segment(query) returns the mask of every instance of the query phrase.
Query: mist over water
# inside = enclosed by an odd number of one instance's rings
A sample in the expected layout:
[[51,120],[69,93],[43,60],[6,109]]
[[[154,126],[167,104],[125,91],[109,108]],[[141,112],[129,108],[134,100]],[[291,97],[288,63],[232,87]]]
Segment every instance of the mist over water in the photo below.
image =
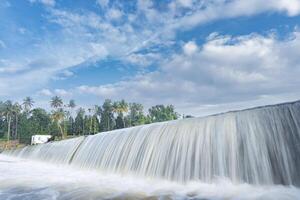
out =
[[215,183],[189,182],[184,184],[158,179],[147,178],[143,179],[130,176],[123,176],[112,174],[103,173],[93,170],[79,170],[69,166],[58,166],[48,163],[32,161],[0,155],[0,169],[1,173],[0,180],[0,200],[5,199],[22,200],[26,199],[31,200],[51,200],[55,199],[60,200],[78,200],[87,199],[91,200],[108,199],[175,199],[179,200],[183,199],[230,200],[290,200],[299,199],[300,195],[300,190],[292,186],[255,186],[247,184],[242,184],[236,185],[225,179],[216,179]]
[[[108,132],[86,137],[80,137],[68,140],[29,147],[4,153],[17,158],[1,157],[0,167],[6,167],[15,170],[9,170],[11,174],[6,174],[0,184],[2,199],[14,194],[49,195],[49,199],[100,199],[190,199],[300,199],[299,187],[300,179],[300,102],[263,107],[199,118],[152,124]],[[48,162],[47,164],[38,163],[41,161]]]

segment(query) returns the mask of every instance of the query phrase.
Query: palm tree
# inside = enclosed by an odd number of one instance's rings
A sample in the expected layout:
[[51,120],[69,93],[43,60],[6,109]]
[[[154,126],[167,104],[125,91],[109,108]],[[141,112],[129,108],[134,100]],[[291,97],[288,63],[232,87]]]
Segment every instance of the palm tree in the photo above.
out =
[[59,96],[56,96],[52,97],[52,98],[50,102],[51,106],[52,107],[56,109],[61,108],[63,106],[63,102],[61,98]]
[[34,103],[33,99],[30,97],[26,97],[23,101],[24,110],[28,113],[32,107],[33,107]]
[[114,112],[118,114],[118,116],[122,119],[123,127],[125,127],[124,114],[125,113],[129,112],[128,111],[128,102],[127,104],[125,100],[122,100],[118,102],[114,102],[113,106]]
[[115,101],[117,102],[114,102],[112,106],[113,110],[113,112],[119,115],[121,112],[120,105],[119,107],[119,102]]
[[63,103],[62,99],[58,96],[53,96],[50,102],[51,107],[55,109],[52,113],[52,118],[53,120],[57,125],[60,130],[62,138],[63,140],[64,136],[64,131],[61,124],[64,120],[65,115],[64,111],[62,107],[63,107]]
[[68,107],[72,110],[76,107],[75,100],[71,99],[69,102]]
[[[6,102],[4,102],[0,101],[0,110],[1,122],[3,120],[4,121],[5,120],[7,122],[8,113],[7,112]],[[9,136],[6,138],[9,139]],[[8,132],[9,134],[9,129]],[[7,135],[9,135],[8,133]],[[4,123],[5,125],[5,122]]]
[[12,114],[13,110],[12,106],[12,102],[9,100],[5,102],[3,106],[4,106],[3,109],[3,115],[7,116],[6,117],[7,125],[7,141],[11,140],[10,139],[11,126]]
[[[69,111],[68,111],[66,116],[70,119],[71,118],[73,118],[74,113],[74,109],[76,106],[75,100],[71,99],[67,105],[67,107],[71,110]],[[71,129],[69,130],[73,131],[73,130],[74,123],[72,120],[70,123]],[[73,136],[75,133],[73,132]]]
[[91,114],[92,110],[91,108],[88,108],[89,116],[90,120],[89,127],[89,136],[91,134],[93,125],[93,118]]
[[15,103],[12,107],[12,111],[15,117],[15,122],[14,129],[15,127],[14,135],[14,139],[17,139],[18,137],[18,116],[20,115],[21,111],[21,105],[20,107],[19,103]]
[[[80,129],[82,130],[82,134],[86,133],[85,132],[85,125],[84,121],[85,109],[81,107],[80,107],[77,112],[77,116],[81,118],[80,122],[82,123],[77,124]],[[76,124],[76,118],[75,120],[75,126]],[[80,135],[80,132],[79,133]]]
[[102,112],[102,108],[100,106],[96,105],[94,105],[94,113],[97,117],[99,121],[100,120]]
[[123,112],[128,112],[128,104],[124,99],[119,102],[121,109],[122,107]]
[[60,130],[62,139],[64,138],[64,131],[61,125],[62,121],[64,120],[65,114],[63,109],[61,108],[57,110],[52,113],[52,119],[57,125]]

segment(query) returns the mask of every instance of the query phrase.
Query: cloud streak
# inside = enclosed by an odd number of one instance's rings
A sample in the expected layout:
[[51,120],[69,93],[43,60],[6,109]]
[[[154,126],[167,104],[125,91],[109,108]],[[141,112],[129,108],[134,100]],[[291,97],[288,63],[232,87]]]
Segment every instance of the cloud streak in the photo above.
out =
[[132,79],[114,84],[95,86],[81,86],[77,88],[77,92],[92,95],[96,95],[102,98],[111,98],[116,99],[125,98],[130,101],[136,101],[145,102],[149,105],[159,103],[173,103],[182,110],[188,110],[191,112],[198,107],[208,105],[229,104],[261,99],[268,97],[271,103],[272,95],[277,100],[279,96],[291,95],[299,95],[298,88],[300,82],[297,77],[300,73],[300,61],[299,57],[300,47],[300,32],[294,32],[290,37],[284,41],[280,41],[274,35],[264,36],[254,34],[250,35],[235,37],[218,35],[214,34],[208,38],[205,44],[199,47],[192,41],[185,44],[181,53],[173,55],[171,59],[167,59],[163,64],[160,71],[139,75]]
[[54,0],[27,0],[31,3],[40,3],[46,6],[54,7],[56,3],[56,1]]
[[[65,96],[87,94],[103,98],[127,98],[132,101],[141,101],[149,105],[157,103],[176,103],[179,108],[188,110],[192,107],[222,104],[252,100],[256,100],[269,95],[273,96],[296,93],[297,77],[299,73],[299,32],[296,31],[283,41],[272,35],[265,36],[254,34],[234,37],[212,33],[203,44],[197,44],[193,37],[184,42],[179,38],[177,34],[215,21],[240,17],[257,15],[263,13],[278,13],[291,17],[300,14],[300,0],[267,0],[263,2],[259,0],[216,0],[206,1],[184,0],[175,0],[164,4],[149,0],[142,0],[132,1],[130,5],[120,1],[96,0],[94,4],[98,12],[84,9],[76,10],[60,7],[60,3],[53,0],[29,0],[29,2],[42,4],[44,9],[43,18],[47,23],[45,27],[45,35],[36,39],[34,44],[30,45],[30,53],[25,53],[21,56],[0,57],[0,96],[10,97],[18,94],[35,92],[40,95],[60,94]],[[74,75],[72,69],[77,68],[82,65],[91,65],[102,60],[117,60],[123,63],[135,66],[137,75],[115,83],[99,85],[90,85],[76,84],[73,88],[45,89],[51,81],[65,80]],[[0,40],[0,50],[6,49],[6,44]],[[146,70],[150,66],[155,66],[155,70]],[[26,28],[26,34],[30,34],[30,29]]]

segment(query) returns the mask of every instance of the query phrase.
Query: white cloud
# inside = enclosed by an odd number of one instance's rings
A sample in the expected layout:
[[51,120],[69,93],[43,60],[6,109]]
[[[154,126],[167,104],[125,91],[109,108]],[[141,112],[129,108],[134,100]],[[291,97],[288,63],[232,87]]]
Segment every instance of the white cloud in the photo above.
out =
[[197,44],[193,41],[188,41],[190,42],[185,43],[183,47],[183,50],[185,54],[190,55],[191,55],[197,52],[198,48]]
[[186,7],[191,7],[193,4],[193,0],[177,0],[177,1],[181,6]]
[[[236,0],[230,1],[216,0],[194,3],[196,5],[186,11],[168,9],[164,12],[160,12],[156,10],[151,0],[137,0],[137,10],[123,15],[122,7],[120,3],[116,9],[114,6],[108,7],[109,1],[97,1],[97,3],[105,7],[103,15],[112,20],[118,19],[122,16],[122,22],[117,25],[92,12],[82,12],[78,13],[55,9],[50,10],[49,20],[60,25],[63,29],[64,36],[85,44],[86,43],[97,44],[102,50],[108,56],[127,61],[131,60],[136,63],[146,63],[146,54],[137,54],[137,51],[166,46],[175,38],[177,30],[182,31],[182,28],[190,28],[213,20],[243,16],[253,15],[264,12],[285,12],[290,15],[299,14],[300,10],[300,0],[294,0],[285,1],[281,0],[267,0],[267,4],[257,0],[250,1],[246,0]],[[188,43],[186,47],[186,53],[191,53],[196,50],[192,43]],[[182,4],[188,5],[194,1],[184,0],[180,0]],[[140,29],[136,29],[137,25]],[[171,45],[168,49],[172,49]]]
[[72,93],[71,92],[64,89],[53,89],[55,90],[45,89],[45,88],[37,92],[37,95],[42,96],[50,97],[53,96],[68,97],[72,95]]
[[57,96],[66,97],[66,96],[70,96],[71,94],[71,93],[63,89],[55,89],[54,92]]
[[[23,71],[27,69],[27,67],[23,65],[10,60],[4,59],[0,59],[0,75],[3,74],[7,73],[14,74],[14,73]],[[26,61],[23,62],[26,63]]]
[[55,0],[40,0],[41,2],[42,3],[49,6],[55,6],[55,2],[56,4]]
[[[151,0],[139,0],[136,5],[137,10],[125,12],[122,8],[122,2],[117,5],[106,0],[96,0],[101,7],[101,15],[85,10],[76,11],[64,10],[56,8],[47,9],[47,19],[61,28],[57,35],[51,35],[54,40],[40,40],[32,54],[21,57],[13,57],[9,60],[14,60],[14,65],[0,66],[1,74],[21,72],[13,76],[0,75],[0,95],[14,95],[24,91],[32,91],[47,87],[47,83],[55,77],[68,77],[72,68],[84,64],[108,58],[117,59],[144,67],[157,62],[159,70],[156,72],[139,75],[126,81],[119,82],[115,84],[96,86],[81,86],[75,89],[81,93],[94,94],[103,97],[124,98],[126,97],[147,102],[152,104],[156,102],[169,103],[176,101],[177,106],[184,107],[197,106],[201,104],[213,104],[234,101],[242,101],[249,98],[256,99],[262,95],[286,92],[293,92],[299,71],[299,34],[295,32],[292,39],[282,42],[271,36],[265,37],[254,35],[239,37],[219,36],[213,33],[203,46],[199,46],[193,41],[188,42],[183,45],[182,53],[169,57],[159,53],[164,48],[168,49],[170,55],[174,54],[173,47],[177,31],[183,31],[215,20],[233,18],[243,16],[250,16],[266,12],[279,12],[291,16],[298,15],[300,11],[300,0],[229,0],[218,0],[202,1],[195,3],[191,0],[177,0],[181,7],[171,5],[163,12],[158,11]],[[38,2],[51,7],[55,7],[55,0],[30,0],[30,2]],[[117,23],[108,21],[106,16],[112,20],[121,19]],[[51,95],[60,92],[65,92],[52,90]]]
[[63,77],[70,77],[74,75],[75,74],[71,71],[67,70],[66,70],[61,73],[65,76]]
[[45,5],[46,6],[54,7],[56,3],[56,1],[54,0],[27,0],[31,3],[40,3]]
[[114,84],[110,85],[98,86],[92,87],[84,85],[78,87],[77,90],[81,93],[86,94],[91,94],[104,97],[114,97],[118,94],[118,90],[115,86]]
[[278,40],[272,35],[265,37],[258,35],[251,35],[236,37],[212,35],[208,40],[201,48],[201,49],[190,54],[185,53],[185,46],[183,46],[183,54],[174,54],[171,59],[167,59],[159,71],[140,75],[126,81],[122,81],[115,84],[96,86],[81,86],[76,89],[78,92],[105,98],[119,99],[124,98],[130,101],[138,101],[150,105],[161,103],[171,103],[178,107],[180,111],[188,111],[192,114],[197,114],[201,111],[207,114],[219,108],[220,110],[231,107],[235,105],[239,108],[268,101],[272,103],[285,99],[289,97],[300,98],[300,93],[298,89],[300,82],[298,77],[300,73],[300,33],[295,31],[289,39],[282,41]]
[[96,4],[100,5],[102,7],[107,7],[109,3],[109,0],[96,0]]
[[43,89],[38,92],[38,94],[42,96],[53,96],[53,93],[48,89]]
[[[129,22],[121,23],[123,24],[117,26],[112,24],[100,16],[92,13],[77,14],[55,9],[52,9],[49,20],[62,26],[68,35],[65,37],[70,37],[77,41],[81,41],[83,43],[89,43],[91,40],[93,44],[98,44],[97,49],[101,50],[108,56],[128,62],[128,61],[142,66],[143,67],[147,64],[152,63],[151,59],[160,57],[155,53],[145,53],[141,54],[136,52],[149,46],[158,44],[161,42],[157,40],[154,31],[151,26],[140,31],[135,30]],[[166,45],[170,43],[167,41],[159,45]],[[108,9],[106,15],[107,16],[112,9]]]
[[[96,60],[103,58],[107,55],[105,48],[96,43],[89,43],[83,44],[74,42],[68,45],[63,43],[61,44],[49,45],[51,44],[41,46],[37,55],[32,56],[30,60],[23,58],[22,60],[19,58],[15,59],[16,61],[12,62],[8,60],[1,60],[0,65],[0,82],[3,82],[0,86],[0,96],[5,96],[14,94],[18,94],[20,95],[29,91],[33,91],[45,86],[51,79],[59,77],[66,77],[64,73],[73,67],[89,62],[93,62]],[[14,76],[7,76],[7,73],[14,73]]]
[[121,18],[123,14],[120,10],[115,8],[110,8],[112,9],[109,9],[106,15],[109,20],[117,20]]
[[64,71],[59,72],[55,75],[57,76],[52,77],[53,80],[64,80],[71,77],[75,75],[72,71],[68,70],[64,70]]
[[[190,29],[196,26],[221,19],[225,19],[246,16],[251,16],[259,14],[266,12],[275,12],[284,13],[290,16],[294,16],[299,15],[300,11],[300,0],[267,0],[263,1],[259,0],[234,0],[230,1],[222,0],[212,0],[210,1],[203,1],[199,2],[190,9],[186,14],[182,14],[181,13],[181,17],[171,18],[167,21],[169,25],[164,28],[167,30],[176,30],[184,28],[186,29]],[[181,5],[187,5],[191,3],[190,1],[180,0]],[[174,16],[180,16],[180,14],[176,13],[175,12]],[[174,13],[174,9],[171,5],[171,9]]]
[[126,57],[125,61],[128,61],[129,63],[137,65],[141,67],[147,67],[152,64],[158,62],[163,59],[162,58],[161,55],[157,53],[150,53],[144,54],[132,53]]

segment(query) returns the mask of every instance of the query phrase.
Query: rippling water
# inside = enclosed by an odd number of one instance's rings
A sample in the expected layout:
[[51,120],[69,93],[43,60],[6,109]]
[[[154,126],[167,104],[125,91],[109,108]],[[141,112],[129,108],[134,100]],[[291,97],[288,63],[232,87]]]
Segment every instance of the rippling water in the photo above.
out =
[[86,199],[90,200],[103,199],[179,199],[223,200],[295,200],[300,199],[300,189],[295,187],[287,186],[255,186],[247,184],[243,184],[235,185],[226,180],[218,179],[212,184],[197,182],[189,182],[185,184],[155,179],[139,179],[134,177],[106,174],[102,174],[95,171],[85,171],[65,166],[58,166],[47,163],[43,163],[0,155],[0,200],[8,199],[13,200],[49,200],[66,200],[73,199],[79,200]]

